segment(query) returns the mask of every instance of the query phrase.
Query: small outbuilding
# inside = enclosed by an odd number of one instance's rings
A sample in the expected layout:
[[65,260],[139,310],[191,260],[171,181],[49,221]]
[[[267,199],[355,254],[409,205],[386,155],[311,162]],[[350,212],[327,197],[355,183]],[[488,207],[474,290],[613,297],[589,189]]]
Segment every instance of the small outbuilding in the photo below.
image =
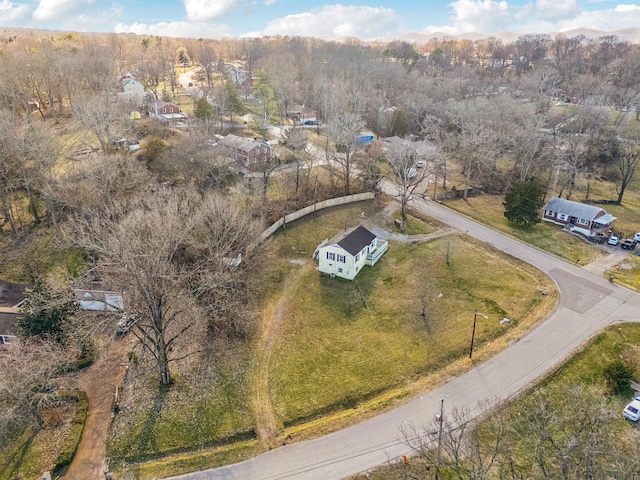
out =
[[603,209],[599,207],[578,202],[552,197],[544,207],[542,215],[542,220],[556,224],[585,235],[601,234],[611,229],[616,217],[608,213]]
[[364,265],[373,266],[388,249],[388,242],[380,239],[374,234],[362,226],[357,226],[341,233],[332,239],[326,239],[316,248],[313,258],[319,260],[319,272],[351,280],[354,279]]

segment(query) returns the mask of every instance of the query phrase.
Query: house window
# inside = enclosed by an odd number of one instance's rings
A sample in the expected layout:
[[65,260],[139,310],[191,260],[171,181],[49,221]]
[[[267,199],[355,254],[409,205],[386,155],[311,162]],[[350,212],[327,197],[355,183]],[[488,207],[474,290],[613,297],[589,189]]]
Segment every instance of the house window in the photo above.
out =
[[166,113],[166,108],[163,108],[162,111],[162,113]]
[[577,223],[584,225],[587,225],[588,223],[589,222],[585,219],[580,218]]
[[338,268],[338,272],[341,273],[343,273],[343,268]]
[[355,259],[356,264],[358,262],[360,258],[360,254],[358,254],[360,253],[356,254]]
[[565,214],[560,213],[559,215],[558,213],[558,219],[562,221],[566,221],[567,219],[567,215]]
[[257,163],[257,158],[253,158],[253,162],[254,164]]
[[327,252],[327,260],[335,261],[335,253],[331,252]]
[[343,255],[339,255],[338,253],[337,257],[337,261],[340,263],[346,263],[346,257]]
[[548,216],[553,217],[554,213],[553,211],[549,210],[546,211],[546,216]]

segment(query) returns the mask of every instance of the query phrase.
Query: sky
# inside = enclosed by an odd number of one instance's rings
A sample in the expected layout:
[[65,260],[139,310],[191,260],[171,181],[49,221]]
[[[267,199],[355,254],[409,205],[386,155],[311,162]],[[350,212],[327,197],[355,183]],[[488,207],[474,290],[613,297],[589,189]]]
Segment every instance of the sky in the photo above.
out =
[[458,34],[474,32],[492,34],[507,31],[521,33],[556,33],[580,27],[609,31],[640,26],[640,0],[623,2],[611,0],[353,0],[342,3],[313,0],[106,0],[0,0],[0,27],[23,27],[70,31],[120,32],[165,36],[204,38],[226,36],[241,37],[277,35],[304,36],[331,38],[357,37],[365,40],[396,36],[409,32]]

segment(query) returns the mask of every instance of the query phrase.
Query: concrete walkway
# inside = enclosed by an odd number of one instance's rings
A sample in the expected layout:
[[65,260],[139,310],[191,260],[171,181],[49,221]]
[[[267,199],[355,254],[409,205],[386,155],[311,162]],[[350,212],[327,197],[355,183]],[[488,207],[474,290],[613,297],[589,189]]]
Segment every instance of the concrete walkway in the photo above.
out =
[[603,279],[601,270],[604,265],[598,262],[597,274],[564,261],[492,230],[437,204],[420,199],[414,201],[412,206],[425,214],[496,247],[535,266],[547,274],[557,283],[561,296],[559,306],[552,316],[532,330],[529,334],[489,360],[443,386],[390,411],[351,427],[317,439],[289,445],[273,450],[242,463],[172,478],[187,480],[235,479],[240,480],[293,479],[340,479],[372,468],[411,452],[402,439],[401,428],[405,426],[421,427],[430,423],[440,406],[440,399],[445,399],[444,408],[445,416],[455,410],[469,410],[471,415],[482,413],[482,406],[506,400],[529,386],[576,352],[586,341],[608,325],[623,321],[640,322],[640,295]]

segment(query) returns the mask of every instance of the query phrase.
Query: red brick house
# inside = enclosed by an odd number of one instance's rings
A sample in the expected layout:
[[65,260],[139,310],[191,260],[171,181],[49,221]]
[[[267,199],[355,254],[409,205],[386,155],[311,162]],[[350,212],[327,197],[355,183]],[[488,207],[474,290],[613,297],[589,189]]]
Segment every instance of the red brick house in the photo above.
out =
[[149,106],[148,115],[152,118],[158,119],[160,121],[169,123],[186,120],[188,116],[182,112],[178,105],[169,102],[165,102],[160,100],[156,100]]
[[583,234],[590,235],[593,233],[603,233],[612,228],[612,224],[617,219],[613,215],[609,214],[602,208],[595,206],[554,197],[543,207],[542,220],[566,227]]
[[261,163],[270,161],[272,156],[271,147],[266,143],[260,140],[243,138],[232,134],[229,134],[218,141],[219,146],[227,149],[229,153],[228,156],[248,167]]

